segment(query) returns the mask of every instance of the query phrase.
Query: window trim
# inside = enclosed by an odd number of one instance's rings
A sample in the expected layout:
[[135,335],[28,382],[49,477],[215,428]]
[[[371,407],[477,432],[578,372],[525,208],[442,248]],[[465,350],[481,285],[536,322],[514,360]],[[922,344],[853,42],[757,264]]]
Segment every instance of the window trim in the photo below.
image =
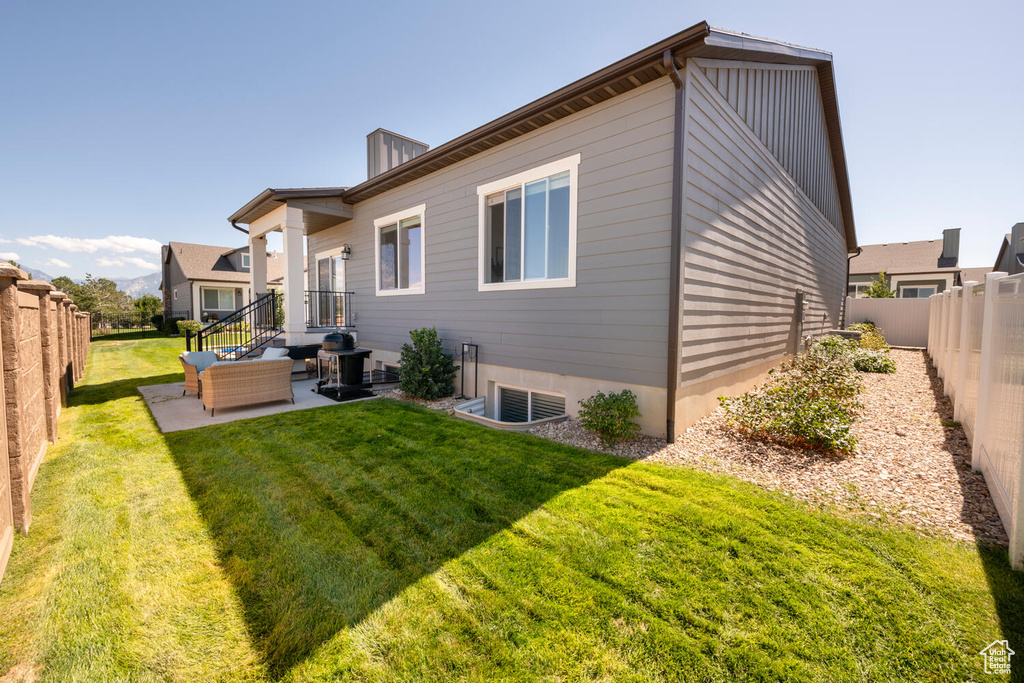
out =
[[[566,394],[551,390],[538,389],[496,381],[494,384],[494,410],[495,420],[503,421],[501,418],[501,389],[503,388],[527,392],[527,409],[528,423],[538,421],[533,418],[533,401],[532,394],[537,393],[562,399],[566,401]],[[514,424],[526,424],[524,423],[511,423]]]
[[[426,236],[425,203],[374,220],[374,236],[375,246],[374,269],[375,292],[376,296],[398,296],[424,294],[426,281]],[[381,289],[380,284],[381,247],[380,236],[380,228],[393,223],[397,224],[401,221],[416,216],[420,217],[421,241],[420,266],[421,270],[421,280],[419,285],[403,289]]]
[[[477,186],[478,207],[478,292],[556,288],[576,288],[577,258],[578,169],[582,154],[577,154],[495,181]],[[569,215],[568,276],[564,278],[527,280],[491,283],[486,281],[487,265],[490,261],[486,253],[486,196],[522,186],[525,198],[525,184],[568,171],[570,176]]]
[[240,252],[240,259],[241,267],[245,269],[251,269],[251,256],[249,252]]

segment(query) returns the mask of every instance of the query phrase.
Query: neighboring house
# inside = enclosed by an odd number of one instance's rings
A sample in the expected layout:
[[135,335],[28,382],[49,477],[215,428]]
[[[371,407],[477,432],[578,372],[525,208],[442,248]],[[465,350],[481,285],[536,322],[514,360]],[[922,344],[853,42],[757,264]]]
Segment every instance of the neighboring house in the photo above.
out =
[[942,240],[934,240],[868,245],[861,246],[861,253],[850,260],[847,292],[849,296],[861,297],[873,279],[877,279],[879,272],[884,272],[891,291],[899,298],[925,298],[960,284],[959,249],[960,228],[944,229]]
[[[477,378],[489,414],[500,417],[509,404],[531,419],[562,410],[576,414],[579,400],[599,391],[630,389],[638,395],[644,432],[670,437],[717,405],[717,396],[747,390],[784,357],[797,351],[803,334],[819,334],[839,325],[848,256],[857,246],[830,53],[714,28],[703,22],[434,149],[381,129],[368,136],[368,180],[349,188],[266,189],[228,219],[246,225],[257,255],[268,231],[282,231],[286,342],[318,342],[324,334],[305,314],[305,290],[353,292],[344,320],[378,364],[397,362],[410,329],[433,325],[457,356],[464,342],[478,345],[478,379],[468,366],[467,393]],[[307,246],[309,280],[303,281],[303,239]]]
[[[248,304],[251,300],[250,250],[248,246],[237,248],[195,244],[172,241],[162,247],[161,288],[165,317],[200,320],[218,319]],[[282,282],[281,254],[274,252],[266,255],[267,282],[262,289],[279,288]]]
[[977,267],[975,268],[964,268],[960,271],[958,285],[962,285],[969,282],[984,282],[987,274],[993,271],[993,269],[989,267]]
[[1012,275],[1024,272],[1024,222],[1015,224],[1012,228],[1011,232],[1006,234],[999,250],[994,267],[994,271],[1005,272]]

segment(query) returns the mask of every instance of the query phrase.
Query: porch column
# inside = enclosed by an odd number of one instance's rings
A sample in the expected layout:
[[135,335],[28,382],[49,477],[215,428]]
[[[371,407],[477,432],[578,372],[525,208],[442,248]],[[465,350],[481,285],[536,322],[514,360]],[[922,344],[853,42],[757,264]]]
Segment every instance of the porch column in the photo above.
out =
[[250,237],[249,241],[250,263],[250,291],[254,300],[267,293],[267,248],[265,235]]
[[281,225],[283,240],[283,279],[285,318],[284,327],[285,333],[304,333],[306,329],[304,309],[304,293],[305,287],[303,275],[303,243],[304,231],[302,226]]

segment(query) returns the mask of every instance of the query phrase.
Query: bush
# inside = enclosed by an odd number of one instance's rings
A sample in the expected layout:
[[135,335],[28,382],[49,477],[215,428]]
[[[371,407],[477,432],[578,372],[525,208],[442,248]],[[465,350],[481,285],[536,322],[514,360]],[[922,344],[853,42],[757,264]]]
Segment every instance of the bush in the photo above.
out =
[[150,319],[151,324],[157,329],[162,329],[164,325],[164,316],[161,314],[155,314]]
[[639,432],[639,425],[632,421],[642,415],[637,405],[636,395],[628,389],[618,393],[609,393],[599,392],[588,398],[579,401],[581,408],[578,414],[579,421],[584,428],[596,433],[606,445],[628,438]]
[[199,321],[191,320],[179,320],[177,323],[178,334],[185,335],[189,332],[193,334],[197,333],[203,326]]
[[456,368],[453,358],[443,352],[442,344],[435,327],[409,331],[412,344],[404,344],[401,351],[401,369],[399,389],[413,397],[428,400],[435,400],[450,396],[455,392],[453,382],[456,372]]
[[896,366],[895,361],[891,358],[886,350],[862,349],[855,350],[853,355],[855,369],[861,372],[876,373],[892,373],[896,372]]
[[883,332],[872,322],[864,321],[866,322],[852,324],[848,328],[849,330],[862,332],[859,342],[860,347],[864,349],[881,350],[887,351],[890,348],[885,339]]
[[767,381],[754,390],[736,398],[719,397],[730,424],[740,432],[750,437],[774,441],[788,446],[806,448],[827,453],[853,453],[857,439],[851,432],[852,423],[863,407],[858,398],[864,384],[855,369],[853,359],[856,343],[833,335],[819,341],[799,355],[771,372]]
[[178,323],[183,319],[177,318],[168,318],[163,321],[162,330],[166,335],[174,335],[179,334]]

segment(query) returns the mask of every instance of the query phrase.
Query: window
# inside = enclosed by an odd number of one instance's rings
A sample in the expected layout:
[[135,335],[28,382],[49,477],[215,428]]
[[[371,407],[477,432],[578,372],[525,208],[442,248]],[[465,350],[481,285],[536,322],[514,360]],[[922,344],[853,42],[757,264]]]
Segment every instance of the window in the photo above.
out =
[[175,288],[175,290],[173,290],[173,299],[176,300],[178,299],[178,292]]
[[574,287],[576,274],[576,217],[578,165],[581,158],[579,154],[506,179],[478,187],[479,215],[479,290],[567,287]]
[[235,294],[233,289],[203,288],[202,293],[202,301],[204,310],[229,311],[235,310]]
[[250,268],[250,252],[244,252],[240,254],[241,258],[241,266],[246,269]]
[[376,249],[376,288],[378,296],[424,293],[425,289],[425,247],[423,238],[425,205],[421,205],[374,221]]
[[854,298],[864,298],[864,293],[870,286],[869,282],[865,284],[852,284],[848,285],[847,296]]
[[506,422],[527,422],[557,417],[565,414],[565,399],[562,395],[519,388],[502,385],[496,385],[497,405],[495,412],[498,420]]
[[936,286],[930,286],[928,287],[900,287],[900,294],[901,298],[928,298],[936,293]]

